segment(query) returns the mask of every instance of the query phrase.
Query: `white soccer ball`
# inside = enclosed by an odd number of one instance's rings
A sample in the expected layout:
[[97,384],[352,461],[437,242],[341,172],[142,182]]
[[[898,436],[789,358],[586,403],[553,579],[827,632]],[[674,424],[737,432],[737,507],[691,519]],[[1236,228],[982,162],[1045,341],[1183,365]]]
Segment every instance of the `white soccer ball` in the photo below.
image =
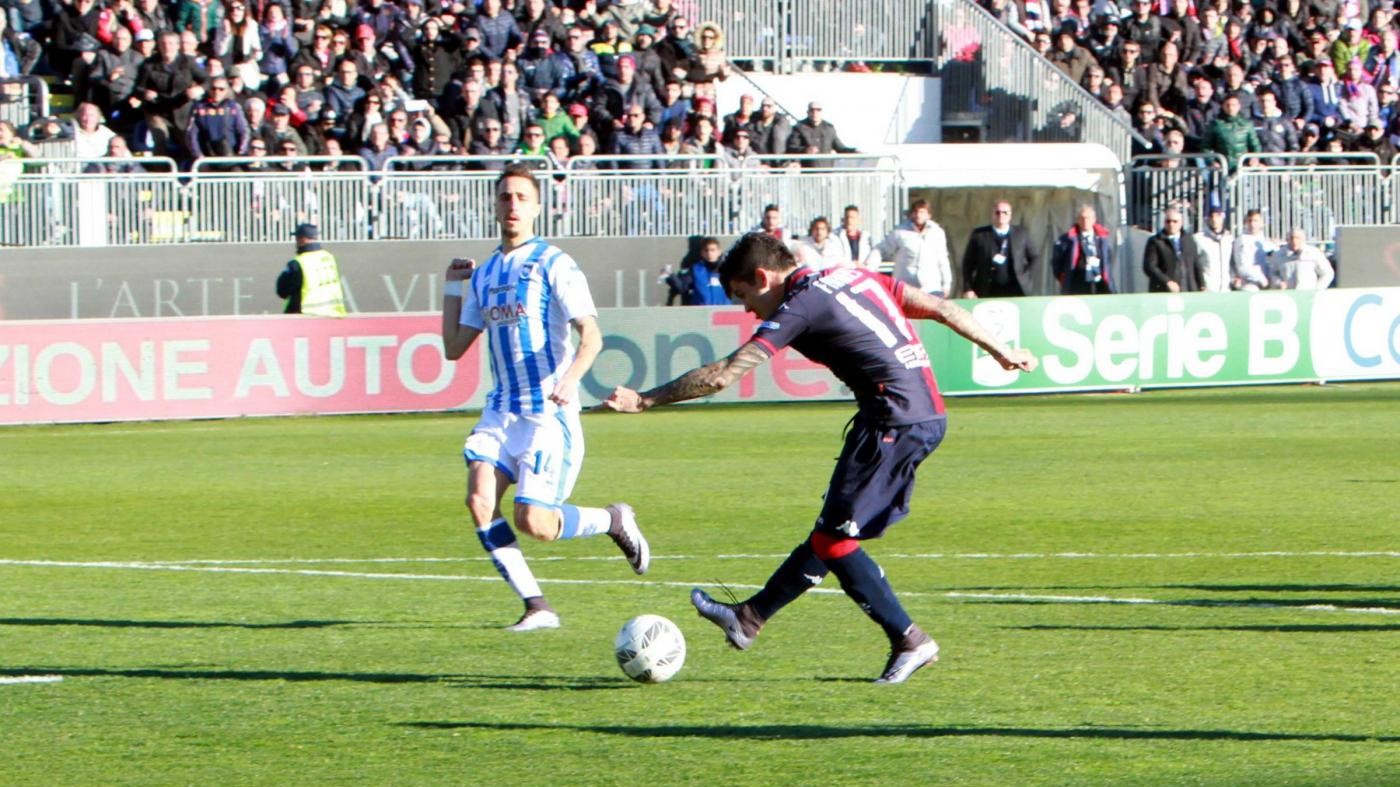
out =
[[622,671],[630,678],[641,683],[660,683],[672,678],[683,666],[686,653],[685,640],[679,628],[669,619],[653,614],[644,614],[628,620],[617,634],[614,646],[615,656]]

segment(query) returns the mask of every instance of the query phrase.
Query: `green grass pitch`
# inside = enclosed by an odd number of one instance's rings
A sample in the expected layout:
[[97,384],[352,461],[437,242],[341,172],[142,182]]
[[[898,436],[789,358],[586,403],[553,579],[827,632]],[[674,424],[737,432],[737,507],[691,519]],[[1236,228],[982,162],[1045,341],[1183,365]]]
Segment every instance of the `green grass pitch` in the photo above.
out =
[[[582,504],[631,501],[654,546],[652,572],[634,578],[606,538],[524,546],[565,627],[521,636],[499,630],[519,615],[518,603],[481,553],[461,507],[464,475],[459,452],[471,415],[304,418],[0,429],[0,785],[512,785],[517,784],[1400,785],[1400,384],[1349,385],[951,401],[949,437],[922,469],[912,515],[871,548],[915,618],[942,643],[942,659],[899,687],[871,686],[887,650],[880,633],[830,581],[773,619],[751,652],[735,653],[688,607],[687,588],[725,584],[746,595],[810,529],[851,405],[691,406],[635,416],[587,415],[588,458],[573,499]],[[610,642],[623,620],[646,611],[671,617],[687,635],[690,656],[677,679],[656,687],[630,683],[613,663]],[[18,683],[29,676],[59,676],[61,683]]]

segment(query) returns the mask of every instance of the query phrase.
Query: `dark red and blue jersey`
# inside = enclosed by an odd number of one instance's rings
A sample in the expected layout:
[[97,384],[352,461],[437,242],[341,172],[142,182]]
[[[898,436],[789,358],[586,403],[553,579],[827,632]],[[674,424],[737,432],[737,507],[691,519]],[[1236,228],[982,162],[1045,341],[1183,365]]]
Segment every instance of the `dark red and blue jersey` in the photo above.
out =
[[803,266],[786,279],[786,295],[776,314],[760,324],[752,339],[772,356],[788,345],[809,359],[830,369],[854,394],[861,412],[878,424],[892,426],[916,423],[944,415],[944,407],[925,347],[901,307],[904,284],[888,276],[858,269],[834,268],[817,273]]

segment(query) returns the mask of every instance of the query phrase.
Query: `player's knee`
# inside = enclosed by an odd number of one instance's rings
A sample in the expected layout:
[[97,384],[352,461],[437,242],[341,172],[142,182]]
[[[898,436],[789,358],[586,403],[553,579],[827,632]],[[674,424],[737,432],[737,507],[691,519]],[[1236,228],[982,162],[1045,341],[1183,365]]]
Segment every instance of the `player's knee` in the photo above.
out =
[[839,559],[861,548],[858,540],[838,535],[834,535],[818,531],[812,533],[810,540],[814,554],[821,560],[826,561]]
[[517,503],[515,509],[515,525],[517,530],[539,540],[548,541],[556,540],[560,534],[561,527],[560,512],[554,509],[522,503]]

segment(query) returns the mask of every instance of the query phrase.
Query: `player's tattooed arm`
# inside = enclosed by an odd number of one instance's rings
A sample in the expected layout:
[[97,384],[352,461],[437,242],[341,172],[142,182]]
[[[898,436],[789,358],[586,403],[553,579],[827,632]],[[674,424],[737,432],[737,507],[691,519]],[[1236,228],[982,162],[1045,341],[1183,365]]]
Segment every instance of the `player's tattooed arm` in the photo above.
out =
[[741,378],[752,369],[767,361],[769,356],[758,343],[751,341],[744,344],[728,357],[688,372],[669,382],[645,392],[639,392],[623,387],[617,388],[601,406],[619,412],[638,413],[656,406],[698,398],[718,393]]
[[1008,348],[991,334],[971,313],[954,302],[919,290],[915,287],[905,286],[903,290],[902,308],[905,315],[912,319],[931,319],[944,324],[961,336],[978,345],[1007,369],[1018,369],[1029,372],[1034,370],[1038,363],[1036,357],[1029,350]]

